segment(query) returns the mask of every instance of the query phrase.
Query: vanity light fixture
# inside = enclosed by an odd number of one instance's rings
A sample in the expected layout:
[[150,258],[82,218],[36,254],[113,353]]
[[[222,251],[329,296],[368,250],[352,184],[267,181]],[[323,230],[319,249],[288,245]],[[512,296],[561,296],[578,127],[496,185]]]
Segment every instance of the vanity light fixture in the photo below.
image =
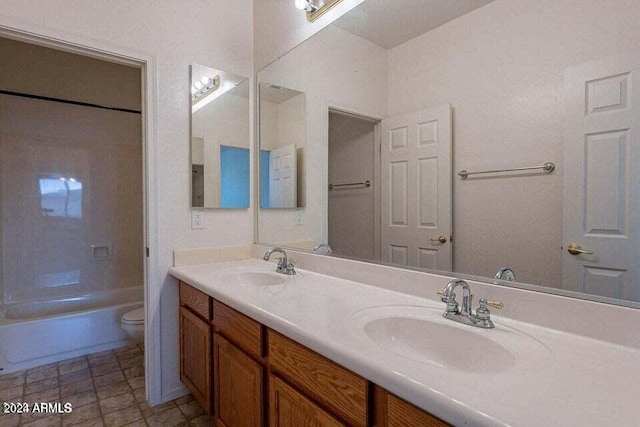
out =
[[295,6],[299,9],[305,11],[309,22],[313,22],[319,18],[327,12],[336,5],[343,0],[295,0]]
[[219,74],[214,77],[202,77],[202,79],[193,83],[191,88],[192,98],[192,102],[194,102],[199,98],[203,97],[208,93],[212,92],[216,90],[220,87],[220,82],[221,80]]
[[194,96],[192,87],[192,113],[194,113],[232,89],[236,88],[239,85],[227,80],[223,81],[218,74],[215,78],[211,79],[213,82],[209,81],[207,84],[203,84],[203,88],[198,96]]

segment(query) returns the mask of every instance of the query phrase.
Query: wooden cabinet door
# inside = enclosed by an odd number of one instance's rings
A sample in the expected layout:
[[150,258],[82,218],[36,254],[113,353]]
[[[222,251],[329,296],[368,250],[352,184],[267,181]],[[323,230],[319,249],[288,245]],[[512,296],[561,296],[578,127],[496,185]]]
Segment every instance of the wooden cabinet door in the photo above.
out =
[[263,412],[263,367],[235,346],[218,334],[214,334],[215,402],[216,422],[218,426],[237,427],[254,427],[264,425]]
[[269,382],[269,411],[270,427],[337,427],[345,425],[306,397],[291,387],[278,377],[271,375]]
[[180,309],[180,377],[190,390],[195,398],[206,412],[207,414],[211,413],[212,406],[211,397],[211,328],[209,324],[182,306]]

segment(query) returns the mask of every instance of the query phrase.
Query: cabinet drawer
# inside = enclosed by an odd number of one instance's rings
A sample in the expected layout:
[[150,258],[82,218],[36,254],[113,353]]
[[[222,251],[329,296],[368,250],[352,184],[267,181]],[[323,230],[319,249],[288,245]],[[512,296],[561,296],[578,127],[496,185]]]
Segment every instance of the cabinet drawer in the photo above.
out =
[[187,307],[207,320],[211,320],[211,299],[209,296],[184,282],[180,281],[179,285],[180,305]]
[[291,340],[269,330],[268,340],[269,346],[269,360],[271,368],[325,407],[352,425],[359,426],[365,426],[367,421],[367,381],[343,367]]
[[426,412],[403,400],[389,393],[386,393],[387,413],[387,427],[402,427],[411,426],[434,427],[446,427],[450,425]]
[[300,426],[311,427],[344,427],[345,425],[311,401],[291,387],[278,377],[271,375],[269,382],[269,403],[270,407],[269,412],[270,427],[296,427]]
[[219,333],[248,353],[256,357],[262,357],[262,344],[263,340],[262,333],[262,325],[239,312],[219,302],[214,300],[213,305],[213,322],[215,331]]

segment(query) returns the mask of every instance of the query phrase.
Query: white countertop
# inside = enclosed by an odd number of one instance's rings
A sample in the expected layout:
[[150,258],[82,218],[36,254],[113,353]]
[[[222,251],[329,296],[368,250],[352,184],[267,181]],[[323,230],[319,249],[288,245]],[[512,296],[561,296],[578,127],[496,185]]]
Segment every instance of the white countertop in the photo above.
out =
[[[492,315],[497,328],[486,330],[465,325],[458,326],[490,339],[509,349],[514,331],[530,336],[535,344],[531,352],[514,350],[515,365],[501,372],[477,373],[428,364],[398,355],[363,337],[357,324],[358,312],[373,307],[396,305],[420,306],[444,310],[444,303],[302,270],[296,276],[283,276],[285,284],[272,286],[231,285],[220,281],[221,270],[233,269],[274,272],[274,264],[254,259],[241,260],[170,268],[171,274],[272,329],[308,347],[455,426],[600,426],[604,425],[633,426],[640,424],[640,350],[621,346]],[[464,342],[458,342],[461,352],[475,352]]]

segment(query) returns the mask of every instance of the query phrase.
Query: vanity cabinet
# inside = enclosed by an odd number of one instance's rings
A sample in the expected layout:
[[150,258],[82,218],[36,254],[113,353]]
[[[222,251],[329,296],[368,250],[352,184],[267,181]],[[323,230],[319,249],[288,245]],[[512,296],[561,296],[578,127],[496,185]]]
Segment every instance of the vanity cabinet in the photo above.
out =
[[327,358],[268,328],[256,321],[180,281],[180,377],[217,426],[232,427],[257,426],[294,427],[377,426],[381,427],[412,426],[441,427],[447,424],[401,399]]
[[180,377],[182,381],[188,388],[207,414],[211,414],[211,371],[212,331],[209,320],[211,310],[209,297],[184,283],[180,283],[179,333],[180,339]]

